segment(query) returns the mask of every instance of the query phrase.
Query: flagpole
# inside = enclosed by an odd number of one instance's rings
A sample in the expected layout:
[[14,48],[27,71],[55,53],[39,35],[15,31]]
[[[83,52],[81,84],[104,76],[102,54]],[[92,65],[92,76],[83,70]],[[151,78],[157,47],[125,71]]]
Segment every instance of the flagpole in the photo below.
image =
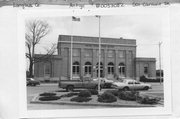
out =
[[73,21],[71,21],[71,47],[70,45],[71,50],[69,51],[71,51],[70,62],[70,80],[72,80],[72,60],[73,46]]
[[101,31],[100,27],[101,23],[101,16],[97,15],[95,16],[99,18],[99,59],[98,63],[99,61],[98,66],[98,94],[100,94],[100,87],[101,89],[100,85],[101,81],[100,78],[100,67],[101,63],[100,65],[101,59],[101,34],[100,36]]
[[70,42],[71,46],[70,45],[71,49],[70,52],[71,50],[70,63],[70,68],[71,66],[70,71],[70,78],[72,81],[73,77],[73,66],[72,68],[73,64],[73,21],[80,21],[80,18],[75,18],[77,17],[72,16],[71,29],[71,39],[70,37],[71,42],[70,40],[71,44]]

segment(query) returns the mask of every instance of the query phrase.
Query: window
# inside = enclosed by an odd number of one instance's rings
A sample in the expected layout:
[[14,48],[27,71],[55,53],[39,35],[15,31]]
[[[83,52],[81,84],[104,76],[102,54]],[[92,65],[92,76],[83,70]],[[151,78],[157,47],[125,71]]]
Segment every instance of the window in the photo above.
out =
[[79,74],[80,73],[80,69],[79,62],[74,62],[73,65],[73,74]]
[[49,76],[51,72],[51,68],[49,63],[47,63],[43,66],[45,66],[44,69],[44,73],[47,77],[48,74]]
[[132,82],[128,82],[128,84],[135,84]]
[[92,64],[90,62],[86,62],[85,65],[85,75],[91,74],[92,70]]
[[120,63],[119,66],[119,71],[120,75],[125,76],[125,67],[124,63]]
[[148,74],[148,64],[145,64],[144,67],[144,74]]
[[[103,64],[104,63],[100,62],[100,77],[104,77],[103,70]],[[99,63],[97,63],[96,65],[96,69],[97,73],[96,71],[97,74],[97,78],[99,75]]]
[[73,49],[73,56],[77,57],[80,56],[80,50],[78,49]]
[[114,57],[114,51],[112,50],[108,50],[108,57]]
[[119,51],[119,57],[121,58],[125,58],[125,51]]
[[[101,61],[100,64],[100,69],[103,69],[103,63]],[[99,61],[96,65],[96,69],[98,69],[99,67]]]
[[108,62],[108,74],[114,74],[114,65],[111,61],[109,64]]
[[135,82],[135,84],[141,84],[139,82]]

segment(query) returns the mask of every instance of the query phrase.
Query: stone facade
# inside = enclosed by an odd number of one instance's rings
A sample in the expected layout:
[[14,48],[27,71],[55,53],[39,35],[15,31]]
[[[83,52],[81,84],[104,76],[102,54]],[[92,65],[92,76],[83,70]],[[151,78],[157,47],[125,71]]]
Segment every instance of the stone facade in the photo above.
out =
[[[71,62],[71,36],[67,35],[60,35],[59,34],[57,50],[58,48],[58,55],[54,57],[62,57],[59,59],[51,59],[52,65],[50,63],[51,71],[51,75],[48,76],[51,77],[60,77],[63,79],[70,79],[70,74],[72,69],[73,79],[79,78],[84,76],[97,77],[98,77],[98,68],[99,48],[99,44],[98,46],[99,41],[98,37],[75,36],[73,36],[72,54],[72,64]],[[156,69],[155,64],[155,60],[152,61],[152,60],[148,58],[144,58],[143,60],[139,60],[139,58],[136,58],[136,40],[134,39],[112,38],[101,38],[101,56],[100,75],[101,77],[105,77],[109,79],[112,79],[118,77],[116,76],[123,77],[127,77],[134,78],[138,77],[143,74],[141,70],[145,70],[142,68],[136,68],[140,65],[145,61],[148,63],[148,70],[149,76],[155,77],[155,74],[153,73]],[[45,68],[42,72],[42,67],[44,67],[49,64],[45,63],[38,63],[36,64],[35,65],[35,77],[45,77],[46,72],[45,74],[46,69]]]
[[[100,73],[101,77],[114,78],[115,75],[123,77],[133,77],[135,76],[134,61],[136,54],[136,40],[125,39],[119,38],[121,39],[107,38],[101,38],[101,64]],[[97,77],[98,75],[98,67],[99,49],[98,51],[99,46],[98,44],[99,42],[98,37],[90,37],[74,36],[73,39],[73,51],[72,65],[74,64],[73,63],[77,63],[79,68],[79,72],[73,71],[73,77],[87,76],[87,75],[91,77]],[[60,35],[58,41],[58,54],[62,56],[63,58],[63,73],[62,73],[64,77],[69,77],[71,69],[70,67],[71,61],[70,63],[71,51],[71,38],[72,37],[68,36]],[[88,70],[88,67],[92,68]],[[89,66],[88,66],[85,64],[89,64]]]
[[136,65],[136,77],[138,78],[143,75],[147,76],[148,77],[154,77],[152,78],[156,77],[156,71],[155,66],[156,68],[156,63],[154,62],[156,62],[155,58],[137,58],[135,59]]

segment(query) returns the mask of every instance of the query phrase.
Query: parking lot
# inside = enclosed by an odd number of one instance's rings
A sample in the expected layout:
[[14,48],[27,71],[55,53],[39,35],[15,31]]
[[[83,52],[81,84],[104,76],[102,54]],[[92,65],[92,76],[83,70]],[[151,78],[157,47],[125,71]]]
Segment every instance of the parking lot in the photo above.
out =
[[[30,102],[34,96],[38,95],[40,93],[52,91],[63,90],[65,89],[62,89],[58,88],[58,84],[54,83],[42,83],[41,85],[37,86],[33,87],[35,86],[28,86],[27,89],[27,99],[28,105],[27,103],[28,109],[32,110],[35,109],[35,110],[42,109],[42,110],[45,109],[74,109],[91,108],[100,108],[96,106],[85,106],[69,105],[60,105],[44,104],[31,104]],[[156,83],[151,83],[152,87],[152,89],[150,89],[147,91],[141,91],[147,94],[148,95],[150,95],[162,98],[162,100],[164,96],[163,85],[164,84]],[[108,90],[106,89],[102,89],[102,91]],[[105,107],[100,107],[102,108],[103,108]]]

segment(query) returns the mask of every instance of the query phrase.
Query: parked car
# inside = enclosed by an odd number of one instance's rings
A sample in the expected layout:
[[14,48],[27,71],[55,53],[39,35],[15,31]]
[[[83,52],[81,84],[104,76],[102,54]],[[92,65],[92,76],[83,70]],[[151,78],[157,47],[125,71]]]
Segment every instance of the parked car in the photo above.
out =
[[[79,88],[94,89],[98,89],[98,81],[96,80],[94,80],[90,77],[82,77],[84,78],[73,80],[59,80],[59,86],[58,84],[59,88],[67,89],[65,90],[69,91],[73,91],[75,88]],[[101,81],[100,88],[102,88],[104,84],[103,81],[102,83]]]
[[[100,78],[101,82],[104,83],[103,88],[111,88],[111,86],[114,81],[112,80],[110,80],[106,78]],[[92,80],[97,81],[98,81],[98,78],[96,78]]]
[[40,81],[38,81],[32,78],[27,78],[26,81],[26,85],[29,86],[33,86],[40,85]]
[[121,82],[114,82],[112,85],[112,87],[120,90],[147,90],[152,88],[153,87],[149,84],[141,82],[131,79],[125,79]]

